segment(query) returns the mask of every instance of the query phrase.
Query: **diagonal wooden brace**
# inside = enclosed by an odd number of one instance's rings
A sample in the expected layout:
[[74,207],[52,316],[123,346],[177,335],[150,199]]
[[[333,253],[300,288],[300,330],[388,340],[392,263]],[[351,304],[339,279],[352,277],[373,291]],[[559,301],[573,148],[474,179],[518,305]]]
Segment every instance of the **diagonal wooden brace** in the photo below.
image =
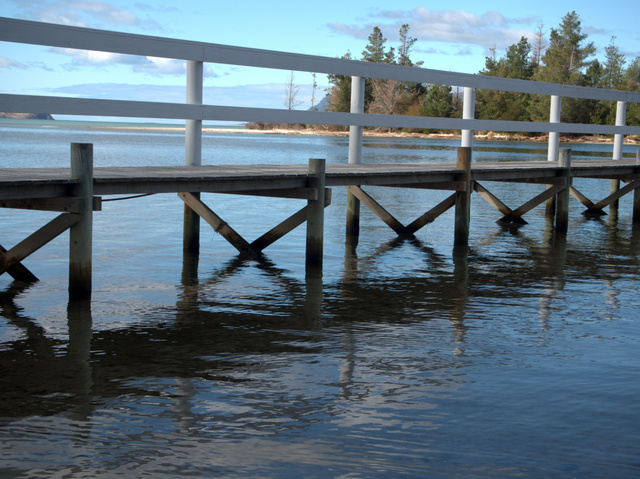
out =
[[406,227],[392,215],[374,199],[358,186],[352,185],[347,187],[348,191],[365,205],[384,222],[400,236],[411,236],[421,228],[433,221],[442,214],[455,205],[455,194],[454,194],[442,201],[432,209],[425,213],[407,226]]
[[412,233],[407,232],[406,227],[390,214],[390,213],[363,190],[358,186],[352,185],[347,187],[348,191],[355,197],[359,199],[365,205],[384,222],[400,236],[407,235],[411,235]]
[[[258,251],[261,251],[299,226],[307,220],[308,210],[308,206],[305,206],[288,218],[251,243],[251,246]],[[331,204],[331,189],[325,188],[325,208]]]
[[82,217],[78,214],[64,213],[55,218],[37,231],[9,250],[4,250],[0,256],[0,274],[7,272],[17,279],[14,275],[15,270],[13,267],[17,265],[24,259],[54,239],[79,221]]
[[582,202],[588,209],[583,212],[583,214],[588,215],[598,215],[604,214],[603,209],[604,208],[610,205],[619,199],[623,196],[639,187],[640,187],[640,181],[636,180],[632,180],[626,185],[622,188],[616,191],[596,204],[594,204],[588,200],[589,204],[588,204],[583,201]]
[[523,215],[564,189],[564,184],[553,185],[518,208],[514,210],[511,209],[503,203],[495,196],[476,181],[473,188],[477,193],[504,215],[497,223],[509,223],[528,224],[522,217]]
[[199,199],[190,193],[178,193],[178,195],[190,208],[210,225],[233,246],[242,254],[260,257],[261,253],[253,248],[243,237],[232,228]]
[[[31,271],[19,262],[18,262],[7,268],[7,273],[12,276],[15,280],[20,281],[27,283],[34,283],[40,280],[31,272]],[[7,253],[7,250],[0,244],[0,259],[4,253]]]

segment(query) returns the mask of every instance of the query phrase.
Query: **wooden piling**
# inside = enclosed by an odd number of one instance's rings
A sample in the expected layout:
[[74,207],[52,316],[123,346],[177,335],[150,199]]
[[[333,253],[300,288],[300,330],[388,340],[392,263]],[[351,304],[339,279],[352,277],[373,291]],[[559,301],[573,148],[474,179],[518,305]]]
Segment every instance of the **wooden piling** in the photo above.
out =
[[[346,216],[346,244],[358,244],[360,225],[360,200],[354,196],[350,191],[347,195]],[[362,160],[363,136],[363,126],[351,125],[349,137],[349,155],[348,160],[349,164],[360,164]],[[364,113],[365,86],[366,82],[365,78],[352,76],[350,112],[360,114]]]
[[[634,191],[633,210],[633,222],[640,222],[640,188],[636,188]],[[636,164],[640,166],[640,147],[636,151]]]
[[309,176],[308,187],[316,189],[317,195],[315,199],[308,200],[307,215],[306,265],[307,273],[321,271],[323,259],[324,214],[325,202],[325,171],[326,163],[325,159],[309,159]]
[[70,229],[69,288],[70,299],[87,299],[91,297],[92,281],[92,228],[93,206],[93,144],[87,144],[71,143],[71,177],[80,181],[72,187],[72,194],[80,199],[80,219]]
[[563,175],[566,179],[565,188],[558,192],[556,203],[556,218],[555,229],[559,232],[566,232],[568,229],[568,209],[570,196],[571,180],[571,171],[570,167],[571,163],[571,149],[563,148],[559,150],[558,166],[565,169]]
[[471,171],[472,147],[459,147],[457,153],[457,170],[464,170],[464,174],[461,178],[465,185],[464,191],[457,191],[455,195],[455,219],[454,246],[467,245],[469,240],[470,208],[470,198],[472,190],[471,183]]

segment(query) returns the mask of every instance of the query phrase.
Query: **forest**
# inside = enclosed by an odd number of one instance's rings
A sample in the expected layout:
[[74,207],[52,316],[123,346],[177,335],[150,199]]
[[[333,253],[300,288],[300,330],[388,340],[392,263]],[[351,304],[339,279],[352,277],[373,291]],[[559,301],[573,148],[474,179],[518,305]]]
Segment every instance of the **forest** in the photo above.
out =
[[[597,48],[582,31],[580,16],[573,11],[565,15],[557,28],[551,28],[548,37],[544,36],[543,27],[540,23],[533,39],[522,37],[519,42],[508,47],[504,56],[498,58],[494,47],[485,61],[485,68],[477,73],[490,76],[630,91],[640,91],[640,56],[629,62],[615,44],[615,37],[611,38],[609,45],[604,48],[605,56],[602,62],[595,57]],[[462,91],[446,85],[414,83],[375,79],[367,79],[365,91],[365,112],[369,113],[461,118],[462,114]],[[476,95],[476,119],[531,121],[549,121],[549,96],[484,90],[477,90]],[[408,66],[420,67],[422,62],[413,62],[410,57],[416,39],[409,35],[410,26],[406,24],[400,28],[398,47],[389,46],[380,28],[374,28],[359,59],[348,52],[343,58]],[[611,125],[615,123],[615,102],[565,98],[562,102],[561,118],[563,122]],[[351,79],[347,76],[329,75],[328,111],[348,112],[350,108]],[[640,104],[629,104],[627,108],[627,125],[640,125]]]

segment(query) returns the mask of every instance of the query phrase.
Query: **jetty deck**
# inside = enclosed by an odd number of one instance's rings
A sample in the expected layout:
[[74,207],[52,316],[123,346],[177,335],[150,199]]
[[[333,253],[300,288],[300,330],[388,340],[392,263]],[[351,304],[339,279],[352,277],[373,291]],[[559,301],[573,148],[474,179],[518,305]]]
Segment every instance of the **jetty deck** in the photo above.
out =
[[[252,191],[269,195],[269,191],[281,190],[285,196],[292,197],[293,191],[309,188],[308,179],[309,173],[307,164],[294,165],[229,165],[191,166],[100,167],[93,170],[93,194],[98,196],[133,194],[196,192],[227,193],[241,192],[245,194]],[[357,185],[458,189],[454,183],[446,187],[444,183],[460,181],[464,171],[457,168],[455,163],[388,163],[382,164],[327,164],[325,172],[325,187],[335,187]],[[70,168],[2,168],[0,178],[0,200],[71,196],[68,189],[79,182],[72,178]],[[509,162],[474,163],[471,169],[471,181],[505,181],[554,183],[553,179],[563,175],[564,168],[546,161],[524,162]],[[635,160],[589,160],[571,162],[571,178],[607,178],[624,180],[633,179],[640,174],[640,167]],[[291,194],[285,194],[288,189]]]

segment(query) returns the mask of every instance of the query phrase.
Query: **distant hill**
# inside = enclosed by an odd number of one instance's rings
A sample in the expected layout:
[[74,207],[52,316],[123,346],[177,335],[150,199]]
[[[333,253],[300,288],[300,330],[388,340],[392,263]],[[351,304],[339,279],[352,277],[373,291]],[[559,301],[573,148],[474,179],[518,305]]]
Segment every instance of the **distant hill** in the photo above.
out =
[[55,120],[50,114],[43,114],[21,113],[6,113],[0,112],[0,118],[24,119],[48,120]]
[[[327,111],[329,106],[328,98],[327,94],[320,102],[315,105],[313,109],[316,111]],[[310,111],[313,108],[309,108]]]

